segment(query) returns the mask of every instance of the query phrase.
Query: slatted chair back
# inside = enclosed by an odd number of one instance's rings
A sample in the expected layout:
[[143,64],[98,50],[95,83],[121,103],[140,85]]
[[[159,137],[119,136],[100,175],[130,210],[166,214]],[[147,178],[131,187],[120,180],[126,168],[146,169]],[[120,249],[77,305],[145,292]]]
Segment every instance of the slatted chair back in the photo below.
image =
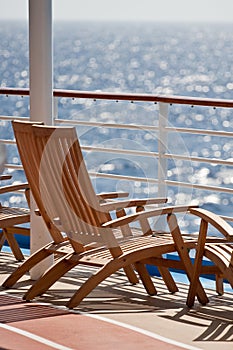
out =
[[[38,181],[40,192],[40,202],[42,202],[46,212],[50,218],[57,226],[61,232],[65,232],[69,238],[74,249],[78,252],[85,250],[84,245],[94,244],[107,245],[114,256],[121,254],[116,238],[110,229],[105,229],[101,228],[101,224],[109,220],[109,213],[102,211],[93,187],[85,164],[75,128],[73,127],[51,127],[40,125],[32,126],[36,150],[37,158],[35,163],[39,164],[39,177]],[[28,160],[31,156],[34,157],[33,153],[29,151]]]
[[38,175],[39,161],[37,153],[35,141],[33,135],[32,126],[36,122],[13,121],[12,124],[17,144],[18,150],[27,179],[30,185],[31,192],[37,204],[40,215],[42,216],[52,238],[55,243],[59,243],[64,241],[64,238],[61,232],[51,220],[47,213],[42,200],[40,191],[39,182],[39,173]]

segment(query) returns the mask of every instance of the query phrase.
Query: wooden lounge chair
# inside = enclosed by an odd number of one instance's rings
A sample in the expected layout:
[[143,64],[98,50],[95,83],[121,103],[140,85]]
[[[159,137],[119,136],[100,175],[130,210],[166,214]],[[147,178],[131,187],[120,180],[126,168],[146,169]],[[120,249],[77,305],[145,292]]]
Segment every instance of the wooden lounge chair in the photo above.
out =
[[[38,169],[39,165],[39,161],[38,157],[34,156],[30,158],[28,153],[30,149],[33,150],[33,154],[35,155],[37,147],[36,146],[32,131],[32,125],[36,123],[21,121],[14,121],[13,126],[18,146],[19,154],[20,154],[26,175],[33,187],[33,194],[36,199],[38,207],[37,213],[43,217],[51,236],[51,242],[32,255],[15,271],[10,275],[8,279],[4,282],[3,286],[8,288],[14,285],[20,277],[41,261],[50,255],[63,256],[73,251],[73,248],[65,233],[60,231],[54,223],[55,221],[50,218],[47,213],[40,193],[39,184],[39,173]],[[159,198],[143,200],[118,200],[116,205],[113,200],[129,196],[128,193],[118,192],[113,192],[111,193],[102,193],[96,196],[100,204],[108,203],[111,205],[110,209],[114,210],[118,209],[117,216],[124,215],[124,207],[134,207],[142,208],[144,204],[158,204],[167,202],[165,198]],[[137,283],[138,279],[132,270],[126,268],[129,279],[132,283]],[[127,231],[127,226],[122,230]],[[111,219],[110,214],[108,214],[108,218]]]
[[[227,279],[233,289],[233,227],[231,226],[219,216],[207,210],[200,208],[193,208],[189,211],[195,215],[201,217],[199,240],[197,248],[197,252],[194,265],[194,272],[191,281],[187,301],[187,306],[192,307],[194,304],[197,285],[196,283],[202,271],[203,256],[209,259],[219,270],[216,274],[215,270],[216,280],[216,289],[219,295],[224,294],[223,285],[223,280]],[[218,237],[212,237],[212,241],[207,241],[208,233],[214,227],[222,235]],[[211,274],[211,265],[208,273]]]
[[[30,236],[30,229],[24,225],[30,222],[30,214],[29,209],[25,208],[21,208],[5,206],[0,204],[0,230],[1,228],[0,237],[0,250],[1,250],[6,239],[17,261],[21,261],[25,258],[21,250],[15,237],[15,234]],[[25,194],[28,200],[29,198],[29,185],[26,183],[22,183],[24,184],[10,185],[0,187],[0,194],[8,193],[17,191],[21,190],[25,190]],[[8,180],[12,177],[9,175],[0,175],[0,180]]]
[[[132,200],[101,204],[93,189],[83,158],[77,137],[75,128],[62,127],[28,126],[32,130],[30,147],[25,147],[24,143],[26,128],[18,123],[13,123],[16,138],[23,165],[34,197],[40,212],[51,232],[55,232],[54,239],[59,238],[46,247],[29,259],[38,261],[45,256],[53,246],[57,252],[60,242],[64,248],[64,236],[70,243],[72,250],[58,260],[28,291],[25,295],[25,300],[30,300],[46,291],[57,280],[73,267],[80,264],[95,266],[97,270],[80,288],[74,295],[68,303],[68,307],[72,308],[78,305],[83,298],[101,282],[113,273],[122,268],[124,269],[130,282],[135,284],[138,280],[134,271],[136,271],[150,296],[157,293],[145,265],[146,262],[154,262],[159,268],[162,276],[168,288],[172,292],[177,291],[177,287],[168,269],[169,264],[173,265],[173,261],[169,262],[163,255],[170,252],[178,252],[181,259],[180,266],[184,269],[191,281],[193,269],[188,253],[189,249],[196,248],[197,238],[190,235],[182,237],[176,218],[175,213],[185,213],[191,209],[187,206],[167,207],[146,211],[142,210],[143,205],[153,203],[155,200]],[[151,228],[149,220],[161,216],[166,214],[171,233],[156,232]],[[26,262],[3,284],[8,287],[22,275],[29,267]],[[195,289],[199,301],[204,305],[208,302],[204,289],[197,279]],[[109,213],[116,210],[121,216],[124,208],[136,206],[136,213],[113,219]],[[139,226],[131,227],[131,222],[137,222]]]

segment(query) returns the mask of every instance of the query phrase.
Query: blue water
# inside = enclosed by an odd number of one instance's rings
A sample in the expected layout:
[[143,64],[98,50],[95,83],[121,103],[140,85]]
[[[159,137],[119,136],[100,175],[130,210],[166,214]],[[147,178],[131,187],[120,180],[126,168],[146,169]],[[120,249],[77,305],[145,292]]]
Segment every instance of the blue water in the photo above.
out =
[[[64,89],[113,91],[134,93],[167,94],[232,99],[233,93],[233,24],[169,24],[147,23],[54,23],[54,25],[54,87]],[[100,121],[104,124],[102,128],[78,128],[82,145],[93,144],[101,146],[122,147],[130,146],[131,149],[157,151],[156,134],[142,129],[136,132],[123,129],[117,130],[104,127],[106,122],[121,123],[125,122],[157,125],[158,105],[123,102],[105,102],[86,100],[77,100],[60,99],[59,104],[59,115],[63,118]],[[0,22],[0,86],[28,88],[29,84],[28,33],[26,23],[14,23]],[[169,108],[169,123],[175,127],[184,126],[193,128],[233,131],[232,111],[228,109],[216,109],[174,105]],[[169,164],[168,179],[196,183],[207,184],[232,188],[233,178],[233,167],[228,167],[171,160]],[[181,137],[175,133],[168,145],[168,151],[195,156],[233,159],[233,142],[231,138],[221,138],[185,135]],[[156,161],[145,158],[100,154],[92,153],[85,157],[89,169],[118,174],[154,177],[157,167]],[[173,203],[195,203],[221,214],[232,215],[233,198],[229,195],[197,190],[168,187],[168,198]],[[156,196],[157,185],[131,182],[93,179],[97,191],[129,190],[132,197]],[[0,115],[29,116],[28,98],[0,96]],[[0,138],[13,138],[10,123],[1,122]],[[8,162],[19,163],[19,158],[14,146],[8,146]],[[14,171],[13,178],[22,180],[22,172]],[[14,196],[10,200],[15,203],[22,201]],[[184,228],[189,227],[191,223],[184,221]]]

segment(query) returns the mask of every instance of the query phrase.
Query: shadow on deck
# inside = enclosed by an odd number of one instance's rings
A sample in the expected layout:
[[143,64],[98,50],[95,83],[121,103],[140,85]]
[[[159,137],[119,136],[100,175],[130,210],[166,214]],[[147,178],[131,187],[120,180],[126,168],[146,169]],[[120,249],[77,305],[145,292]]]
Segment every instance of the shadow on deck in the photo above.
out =
[[[0,323],[14,325],[25,324],[26,321],[34,320],[48,320],[52,317],[54,324],[54,317],[66,317],[71,314],[75,319],[76,327],[78,321],[88,318],[97,322],[103,321],[107,324],[124,325],[131,330],[136,330],[154,340],[169,338],[170,342],[166,343],[166,349],[184,348],[189,349],[197,348],[202,349],[232,349],[233,343],[233,293],[226,293],[222,296],[217,296],[214,290],[207,290],[210,301],[208,305],[202,306],[196,302],[195,307],[191,310],[187,308],[185,304],[188,288],[187,284],[179,284],[179,292],[173,295],[168,292],[161,279],[153,278],[158,291],[157,295],[152,297],[147,295],[142,285],[131,286],[121,272],[107,279],[86,298],[82,302],[79,307],[74,310],[70,311],[64,307],[69,299],[88,275],[92,273],[93,268],[80,268],[76,267],[61,279],[46,293],[31,303],[26,303],[21,300],[24,292],[32,282],[28,276],[24,277],[14,288],[7,290],[1,288],[0,309]],[[0,282],[2,283],[17,264],[10,254],[0,253]],[[107,334],[102,330],[100,334],[106,338]],[[129,349],[132,347],[122,347],[122,349]],[[145,341],[143,348],[147,349]]]

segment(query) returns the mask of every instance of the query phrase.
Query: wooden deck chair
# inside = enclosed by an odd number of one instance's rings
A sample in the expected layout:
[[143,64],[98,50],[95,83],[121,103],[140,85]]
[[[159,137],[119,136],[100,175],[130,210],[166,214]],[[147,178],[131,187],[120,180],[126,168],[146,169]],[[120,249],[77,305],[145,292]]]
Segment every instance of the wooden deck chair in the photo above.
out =
[[[233,289],[233,227],[228,224],[227,222],[217,215],[207,210],[200,208],[193,208],[189,211],[195,215],[199,216],[201,218],[199,239],[194,267],[194,272],[191,281],[187,300],[187,304],[190,308],[194,305],[197,284],[196,283],[202,271],[202,264],[204,255],[207,258],[218,268],[219,272],[215,273],[216,277],[216,289],[219,295],[224,294],[223,285],[223,280],[227,279]],[[220,237],[212,237],[212,241],[207,241],[208,233],[213,226],[222,235],[223,239]],[[212,266],[211,265],[207,271],[209,274],[213,273],[211,270]]]
[[[41,197],[39,179],[39,172],[40,160],[36,154],[37,150],[32,132],[32,126],[35,122],[15,121],[13,123],[14,132],[17,142],[19,153],[21,157],[26,176],[33,187],[32,192],[38,207],[38,213],[42,216],[51,236],[51,242],[33,254],[20,266],[14,271],[4,283],[3,286],[8,288],[14,285],[24,274],[41,261],[50,255],[63,256],[73,251],[73,248],[66,236],[65,232],[61,232],[60,228],[56,227],[54,216],[49,216],[44,206],[43,199]],[[100,204],[105,205],[108,203],[110,206],[109,210],[114,210],[119,209],[116,214],[119,216],[124,214],[124,210],[121,208],[134,206],[140,208],[145,204],[158,204],[167,202],[165,198],[158,198],[146,200],[141,199],[139,200],[119,200],[123,197],[127,197],[129,193],[121,192],[113,192],[109,193],[102,193],[96,196]],[[128,271],[129,280],[133,283],[137,283],[138,279],[133,271]],[[123,228],[124,232],[127,232],[127,227]],[[115,200],[118,199],[118,201],[114,204],[113,200]],[[111,219],[109,213],[107,218]],[[33,150],[33,154],[29,151],[29,150]]]
[[[24,225],[30,222],[30,213],[28,208],[21,208],[5,206],[0,203],[0,251],[3,246],[5,241],[7,241],[11,250],[15,257],[17,261],[21,261],[25,258],[15,237],[16,234],[30,236],[30,228]],[[24,190],[27,200],[29,197],[29,185],[26,183],[22,184],[0,186],[0,195],[3,194],[17,191]],[[9,175],[0,175],[0,180],[8,180],[12,177]]]
[[[73,308],[100,283],[106,278],[118,270],[123,268],[131,282],[136,282],[132,265],[138,274],[149,295],[155,295],[156,291],[145,265],[146,261],[154,261],[160,269],[166,284],[170,290],[176,292],[177,288],[168,270],[169,262],[163,255],[170,252],[178,252],[181,259],[181,265],[191,280],[193,271],[188,251],[196,246],[198,240],[190,235],[182,237],[176,218],[175,213],[186,212],[191,207],[167,207],[146,211],[141,211],[112,220],[109,214],[110,210],[122,209],[121,203],[105,203],[101,205],[93,189],[84,161],[77,137],[75,128],[61,127],[49,127],[36,125],[31,127],[33,131],[33,143],[26,149],[22,159],[26,174],[29,172],[30,164],[34,163],[33,173],[28,179],[33,194],[41,214],[57,231],[61,236],[64,231],[74,251],[60,259],[29,289],[24,298],[30,300],[46,291],[51,285],[73,267],[80,264],[94,266],[98,269],[81,287],[68,303],[68,307]],[[158,217],[166,214],[171,233],[160,233],[152,230],[148,219]],[[206,304],[208,299],[202,286],[197,279],[196,293],[199,300],[202,304]],[[20,151],[20,145],[24,138],[23,132],[18,132],[15,123],[14,127],[18,146]],[[135,221],[139,222],[139,228],[130,228],[130,223]]]

